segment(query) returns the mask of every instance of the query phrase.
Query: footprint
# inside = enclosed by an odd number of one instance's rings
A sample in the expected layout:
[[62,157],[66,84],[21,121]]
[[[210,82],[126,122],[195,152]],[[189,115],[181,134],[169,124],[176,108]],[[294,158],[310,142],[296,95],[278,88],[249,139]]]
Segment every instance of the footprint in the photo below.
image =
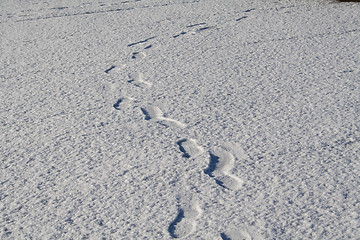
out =
[[242,16],[244,17],[241,17],[237,19],[236,20],[236,21],[240,21],[247,18],[247,16]]
[[202,211],[198,204],[196,202],[194,203],[186,204],[182,206],[178,209],[178,213],[176,217],[173,222],[169,225],[168,230],[169,233],[172,238],[182,238],[187,236],[191,234],[196,231],[196,222],[195,220],[200,217]]
[[196,32],[200,32],[206,30],[215,28],[215,26],[209,26],[205,27],[202,27],[196,30]]
[[204,149],[200,146],[197,145],[196,140],[192,139],[183,139],[177,142],[178,146],[179,145],[181,153],[182,151],[183,153],[183,157],[187,158],[194,157],[195,157],[203,153],[204,151]]
[[156,37],[154,36],[155,37],[150,37],[146,39],[136,42],[128,44],[127,46],[130,47],[140,44],[148,42],[148,41],[153,39]]
[[[204,26],[205,25],[207,24],[203,22],[202,23],[192,24],[185,27],[192,29],[190,28],[198,27],[200,28],[191,30],[190,29],[189,33],[194,34],[195,34],[202,31],[209,29],[216,28],[213,26]],[[182,36],[180,35],[184,35],[188,33],[187,31],[183,31],[178,34],[172,36],[174,37],[172,38],[176,38]],[[202,26],[203,26],[205,27],[199,27]]]
[[116,67],[117,66],[112,65],[112,66],[105,70],[105,71],[103,72],[108,73]]
[[202,27],[197,29],[190,32],[190,34],[194,35],[203,31],[213,29],[217,27],[215,26],[204,26],[206,27]]
[[255,10],[257,9],[254,8],[250,8],[252,9],[250,9],[243,11],[247,13]]
[[56,7],[54,8],[49,9],[51,10],[63,10],[69,8],[67,7]]
[[145,120],[149,120],[151,119],[158,120],[162,115],[162,111],[157,107],[150,107],[146,109],[145,108],[141,108],[142,113],[145,115]]
[[[135,59],[144,59],[146,57],[146,53],[142,51],[137,51],[132,53],[132,57],[130,58]],[[142,49],[147,50],[153,47],[153,46],[154,45],[150,44],[146,46]]]
[[132,55],[132,57],[130,58],[135,59],[144,59],[146,56],[147,55],[143,52],[133,52]]
[[146,50],[147,49],[149,49],[153,46],[151,44],[143,48]]
[[141,108],[142,113],[145,115],[145,120],[149,120],[154,119],[152,120],[158,121],[162,123],[167,126],[174,126],[183,128],[187,126],[186,125],[176,120],[169,118],[164,117],[164,115],[162,111],[157,107],[149,107],[147,108]]
[[133,100],[134,99],[130,98],[124,97],[125,98],[121,98],[117,100],[117,101],[113,106],[116,110],[120,110],[122,106],[125,106]]
[[192,24],[185,27],[189,28],[195,27],[198,26],[205,25],[207,24],[203,22],[202,23]]
[[256,240],[263,239],[258,235],[254,232],[256,231],[251,231],[246,227],[242,226],[240,227],[236,227],[238,228],[233,227],[226,231],[220,234],[222,240]]
[[230,172],[233,167],[235,160],[234,156],[229,152],[223,149],[219,148],[214,151],[215,152],[210,153],[210,161],[207,169],[204,170],[204,173],[208,174],[211,177],[215,178],[216,183],[225,188],[232,190],[239,190],[243,183],[243,180],[230,173]]
[[173,38],[176,38],[182,35],[184,35],[188,32],[181,31],[183,32],[178,33],[180,34],[173,35]]
[[221,233],[221,238],[224,240],[252,240],[252,239],[249,233],[245,231],[234,231],[232,232],[227,234],[223,233]]
[[133,74],[130,74],[129,76],[130,80],[127,82],[131,83],[135,84],[134,85],[138,87],[147,88],[152,86],[152,83],[150,82],[145,81],[142,73],[138,72],[137,72]]

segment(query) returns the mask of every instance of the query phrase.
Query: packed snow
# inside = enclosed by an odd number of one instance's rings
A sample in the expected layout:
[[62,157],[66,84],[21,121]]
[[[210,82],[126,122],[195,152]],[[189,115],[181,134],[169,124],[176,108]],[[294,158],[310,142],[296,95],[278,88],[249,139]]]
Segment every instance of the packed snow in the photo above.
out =
[[1,81],[0,178],[0,239],[205,239],[213,240],[264,239],[360,239],[360,3],[320,0],[127,0],[0,0],[0,77]]

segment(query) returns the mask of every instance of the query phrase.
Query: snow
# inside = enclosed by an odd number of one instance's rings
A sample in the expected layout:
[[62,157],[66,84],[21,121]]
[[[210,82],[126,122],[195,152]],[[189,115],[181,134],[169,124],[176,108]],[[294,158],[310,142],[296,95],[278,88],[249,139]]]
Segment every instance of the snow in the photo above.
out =
[[360,239],[360,161],[360,90],[360,4],[348,2],[343,3],[321,0],[252,1],[238,0],[141,0],[117,1],[69,0],[55,1],[33,0],[19,1],[1,0],[0,7],[1,148],[0,181],[1,239],[330,239]]

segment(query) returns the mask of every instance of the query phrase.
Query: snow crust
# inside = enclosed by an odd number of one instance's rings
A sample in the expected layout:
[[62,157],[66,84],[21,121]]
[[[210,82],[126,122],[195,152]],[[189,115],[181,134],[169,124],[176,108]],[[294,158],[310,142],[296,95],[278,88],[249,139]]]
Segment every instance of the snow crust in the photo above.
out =
[[326,1],[194,0],[73,0],[49,1],[39,0],[1,0],[0,5],[0,78],[1,82],[0,131],[0,239],[250,239],[360,239],[360,124],[360,3]]

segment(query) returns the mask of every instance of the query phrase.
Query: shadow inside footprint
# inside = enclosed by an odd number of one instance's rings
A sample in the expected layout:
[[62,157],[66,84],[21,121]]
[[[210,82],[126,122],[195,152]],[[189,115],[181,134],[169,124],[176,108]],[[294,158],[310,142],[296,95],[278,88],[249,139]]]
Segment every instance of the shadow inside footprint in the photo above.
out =
[[236,19],[236,21],[240,21],[246,18],[247,18],[247,16],[243,16],[243,17]]
[[111,71],[111,70],[115,68],[115,66],[113,65],[107,69],[103,72],[108,73]]
[[223,181],[216,179],[215,178],[215,182],[222,187],[226,189],[231,190],[230,188],[225,185]]
[[120,105],[123,101],[123,99],[119,99],[113,106],[116,110],[120,110]]
[[145,115],[145,120],[150,120],[151,118],[149,112],[143,108],[141,108],[142,113]]
[[210,153],[210,161],[207,169],[204,170],[204,173],[209,175],[210,177],[214,177],[212,173],[216,170],[216,167],[219,162],[219,157],[214,155]]
[[188,32],[183,32],[185,31],[182,32],[178,34],[173,36],[173,38],[176,38],[187,33]]
[[168,230],[170,234],[170,236],[174,238],[178,238],[179,237],[176,233],[176,225],[181,222],[184,217],[184,211],[181,209],[180,208],[177,216],[174,221],[170,224]]
[[230,240],[232,239],[228,237],[225,233],[221,233],[221,235],[220,235],[222,239],[223,240]]
[[140,52],[134,52],[132,55],[132,59],[136,59],[136,55],[140,54],[138,53]]
[[177,142],[177,143],[179,146],[180,150],[183,154],[182,156],[186,158],[190,158],[190,156],[186,151],[182,145],[182,143],[186,142],[188,140],[184,139]]
[[186,26],[188,28],[196,27],[197,26],[204,25],[207,23],[196,23],[198,24],[194,24]]

